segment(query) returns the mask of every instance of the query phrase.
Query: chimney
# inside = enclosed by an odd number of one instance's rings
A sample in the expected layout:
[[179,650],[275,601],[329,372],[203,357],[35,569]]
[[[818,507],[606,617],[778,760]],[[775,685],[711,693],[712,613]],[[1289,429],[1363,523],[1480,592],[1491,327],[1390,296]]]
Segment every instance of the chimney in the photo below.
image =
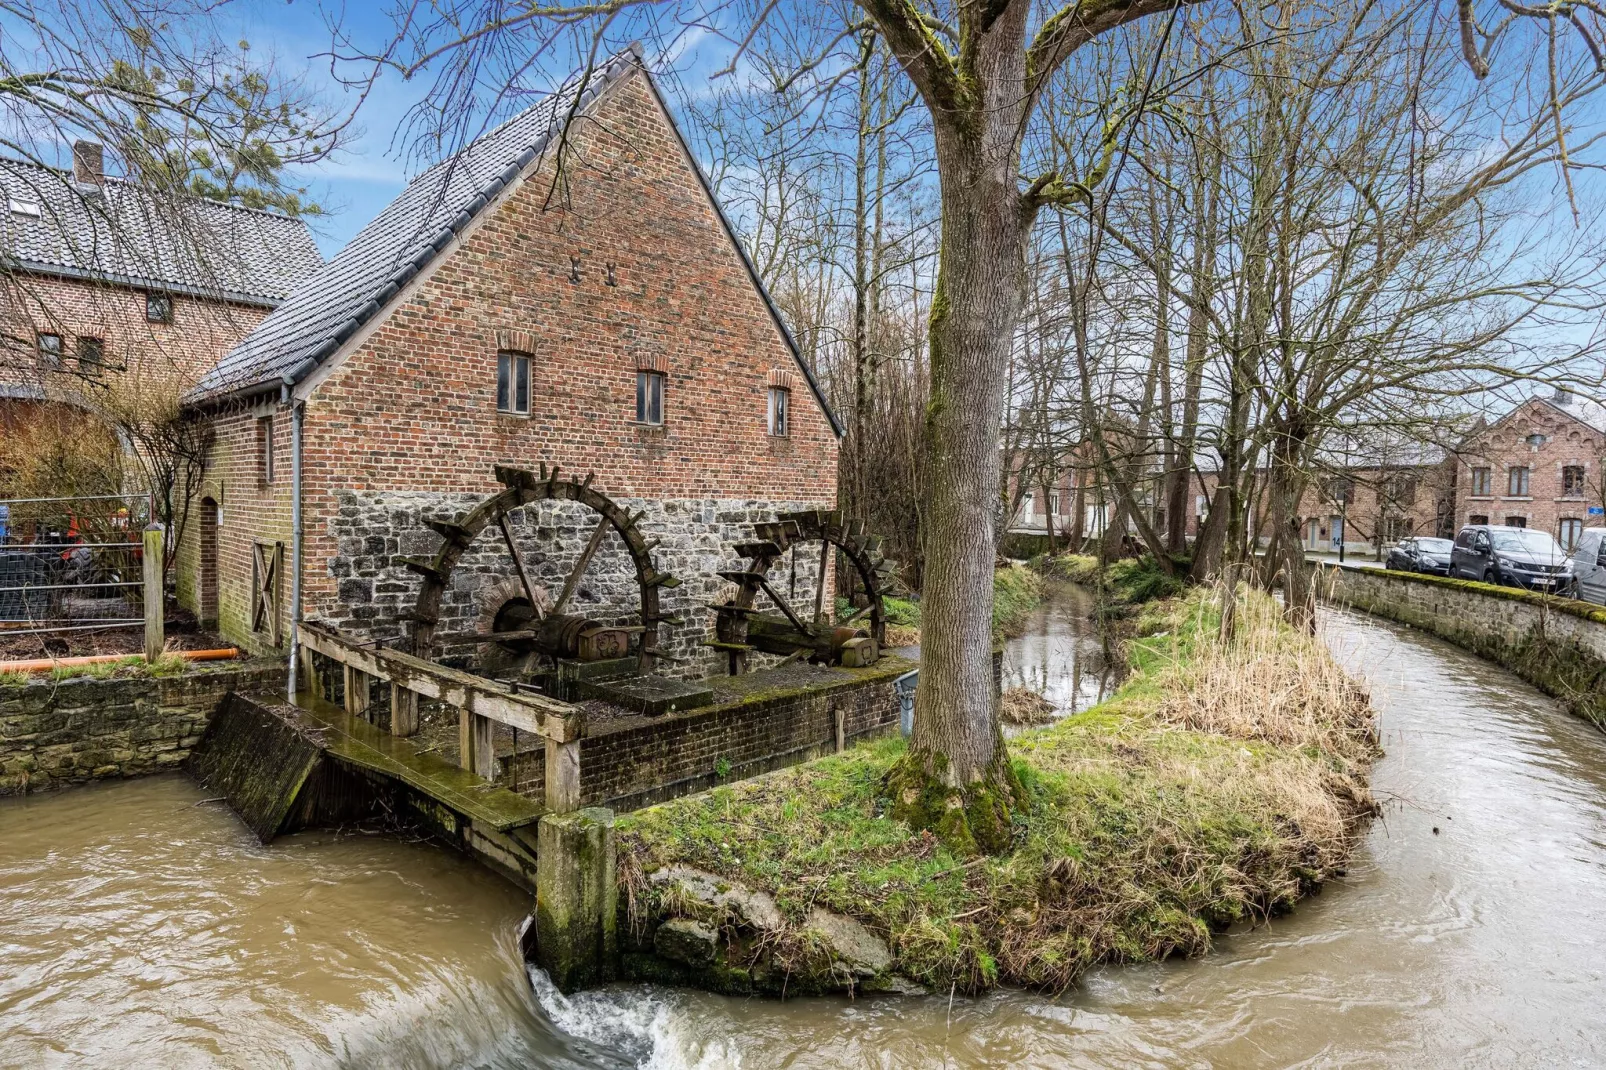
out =
[[1573,393],[1566,388],[1558,385],[1554,387],[1553,400],[1555,404],[1562,406],[1566,406],[1572,403],[1573,397]]
[[78,184],[100,186],[104,184],[103,147],[99,142],[80,140],[73,143],[73,178]]

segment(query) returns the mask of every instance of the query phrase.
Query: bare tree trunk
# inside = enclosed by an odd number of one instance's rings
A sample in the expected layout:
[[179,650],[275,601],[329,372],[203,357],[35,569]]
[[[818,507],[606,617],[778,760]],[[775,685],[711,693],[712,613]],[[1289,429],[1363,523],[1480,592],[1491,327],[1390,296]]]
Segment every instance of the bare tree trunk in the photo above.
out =
[[1000,477],[999,430],[1003,423],[1008,366],[1026,289],[1025,246],[1033,214],[1019,190],[1021,103],[1019,88],[1025,81],[1025,36],[1028,5],[1016,3],[999,12],[977,45],[975,83],[988,97],[959,122],[939,116],[933,127],[941,182],[941,241],[938,277],[930,321],[931,374],[926,463],[931,481],[925,539],[922,663],[916,701],[918,711],[906,757],[887,777],[895,815],[936,831],[954,849],[1004,850],[1012,837],[1010,814],[1019,792],[998,719],[992,656],[992,611],[995,550],[993,520]]

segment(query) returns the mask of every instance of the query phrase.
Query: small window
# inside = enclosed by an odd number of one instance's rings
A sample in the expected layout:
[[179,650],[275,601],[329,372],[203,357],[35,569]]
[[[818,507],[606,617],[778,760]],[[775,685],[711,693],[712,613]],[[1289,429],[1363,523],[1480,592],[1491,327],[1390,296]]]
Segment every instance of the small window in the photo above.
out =
[[272,415],[257,418],[258,442],[258,469],[259,483],[264,485],[273,483],[275,477],[274,458],[274,420]]
[[1195,516],[1199,518],[1205,517],[1208,511],[1209,505],[1209,499],[1207,495],[1203,494],[1197,494],[1195,501]]
[[37,352],[40,365],[46,369],[59,370],[62,366],[62,339],[60,335],[52,333],[37,333],[36,338]]
[[790,390],[783,387],[772,387],[769,391],[769,433],[773,436],[784,437],[789,434],[789,422]]
[[87,378],[100,378],[104,369],[104,344],[101,338],[80,335],[77,340],[77,351],[76,356],[80,374]]
[[1491,469],[1487,467],[1476,467],[1471,470],[1472,482],[1471,495],[1476,496],[1492,496],[1492,486]]
[[636,419],[641,424],[660,425],[663,421],[663,408],[664,374],[653,371],[640,371],[637,376]]
[[173,302],[170,294],[155,292],[146,294],[146,320],[151,323],[172,324],[174,316]]
[[502,352],[498,356],[497,408],[499,412],[520,415],[528,415],[530,410],[530,357],[518,353]]
[[1508,496],[1525,496],[1529,495],[1530,475],[1530,469],[1526,467],[1512,467],[1508,473]]
[[1487,515],[1474,514],[1469,516],[1468,521],[1469,525],[1486,525],[1490,522]]
[[1580,465],[1569,465],[1562,468],[1563,483],[1563,496],[1570,497],[1582,497],[1585,490],[1585,468]]
[[1520,528],[1526,528],[1527,524],[1527,517],[1523,516],[1507,516],[1505,519],[1505,525],[1509,527]]
[[1535,433],[1526,437],[1526,444],[1534,449],[1543,446],[1547,440],[1546,435]]
[[1583,520],[1576,518],[1562,518],[1558,524],[1558,540],[1564,549],[1570,552],[1578,546],[1583,530]]

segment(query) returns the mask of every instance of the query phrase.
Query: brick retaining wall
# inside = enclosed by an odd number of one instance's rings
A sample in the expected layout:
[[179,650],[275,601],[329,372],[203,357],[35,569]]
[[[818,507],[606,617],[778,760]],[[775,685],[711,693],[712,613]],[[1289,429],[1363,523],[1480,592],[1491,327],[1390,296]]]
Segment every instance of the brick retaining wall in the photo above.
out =
[[[728,697],[712,706],[653,717],[627,717],[589,730],[581,745],[582,804],[631,810],[823,756],[836,750],[836,713],[842,712],[847,744],[897,731],[900,707],[892,683],[915,665],[889,656],[868,669],[809,669],[796,680],[778,685],[763,675],[718,679],[720,688],[739,692],[750,681],[755,689]],[[517,772],[518,791],[539,799],[544,794],[544,756],[539,748],[519,754]],[[510,774],[504,761],[503,780]]]
[[181,675],[166,677],[93,678],[87,676],[58,681],[44,675],[19,685],[0,685],[0,796],[37,792],[98,779],[135,776],[177,768],[200,738],[213,711],[227,692],[279,688],[283,682],[283,663],[259,662],[224,666],[195,666]]
[[1471,581],[1351,566],[1320,566],[1319,592],[1325,599],[1430,632],[1509,669],[1563,702],[1573,712],[1606,728],[1606,607],[1571,599]]

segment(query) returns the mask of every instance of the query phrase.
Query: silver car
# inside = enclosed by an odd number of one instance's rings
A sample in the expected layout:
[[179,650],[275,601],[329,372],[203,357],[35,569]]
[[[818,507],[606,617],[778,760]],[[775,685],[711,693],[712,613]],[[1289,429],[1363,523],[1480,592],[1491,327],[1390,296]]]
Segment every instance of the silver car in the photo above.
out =
[[1575,579],[1573,592],[1578,597],[1595,603],[1606,604],[1606,528],[1585,528],[1570,556]]

